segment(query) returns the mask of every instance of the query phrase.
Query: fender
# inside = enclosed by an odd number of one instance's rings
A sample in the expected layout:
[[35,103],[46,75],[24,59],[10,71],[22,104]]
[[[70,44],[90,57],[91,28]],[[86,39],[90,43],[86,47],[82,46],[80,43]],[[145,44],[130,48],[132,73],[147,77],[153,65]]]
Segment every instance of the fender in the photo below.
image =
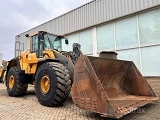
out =
[[59,62],[60,60],[56,58],[57,59],[53,58],[55,59],[49,58],[41,58],[43,59],[39,59],[37,66],[36,72],[35,72],[34,76],[35,76],[38,69],[40,65],[41,65],[46,62]]
[[7,69],[7,73],[8,75],[8,71],[11,70],[9,69],[15,66],[17,66],[18,72],[21,73],[22,71],[20,65],[19,58],[17,57],[12,59],[8,62]]
[[25,84],[23,83],[28,83],[28,81],[24,78],[26,78],[25,71],[23,70],[21,70],[19,59],[18,57],[14,58],[11,60],[9,62],[7,66],[6,77],[5,76],[6,80],[8,79],[7,76],[9,71],[12,67],[16,66],[19,74],[19,79],[20,83]]

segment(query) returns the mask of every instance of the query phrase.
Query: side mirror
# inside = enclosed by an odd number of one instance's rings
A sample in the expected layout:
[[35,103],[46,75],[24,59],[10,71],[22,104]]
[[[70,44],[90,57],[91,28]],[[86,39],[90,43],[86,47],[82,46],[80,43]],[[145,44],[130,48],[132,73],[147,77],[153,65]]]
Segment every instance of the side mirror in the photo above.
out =
[[[24,35],[27,37],[30,37],[29,34]],[[19,35],[19,37],[20,37],[20,36]]]
[[69,43],[68,39],[65,39],[65,44],[67,44],[68,46]]

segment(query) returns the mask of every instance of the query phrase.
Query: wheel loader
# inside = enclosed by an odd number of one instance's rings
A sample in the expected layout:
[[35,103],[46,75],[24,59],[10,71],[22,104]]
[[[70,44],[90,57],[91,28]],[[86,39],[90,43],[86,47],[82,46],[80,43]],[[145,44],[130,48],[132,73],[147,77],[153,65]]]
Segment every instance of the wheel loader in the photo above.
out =
[[4,82],[4,77],[6,72],[3,67],[4,66],[0,66],[0,82]]
[[83,55],[80,49],[80,44],[74,43],[73,47],[73,51],[69,52],[58,50],[61,46],[56,46],[55,42],[59,41],[64,40],[67,45],[69,41],[65,37],[48,33],[44,31],[40,31],[35,34],[31,36],[27,35],[25,36],[30,38],[30,49],[22,52],[19,56],[15,58],[10,61],[7,67],[7,78],[6,83],[8,95],[14,97],[23,95],[27,92],[28,84],[35,84],[35,93],[38,100],[42,105],[51,107],[54,106],[58,106],[65,102],[71,90],[71,96],[75,105],[80,108],[92,112],[97,113],[105,117],[114,118],[119,118],[139,108],[157,99],[153,91],[145,79],[141,74],[136,67],[133,62],[129,61],[125,61],[114,59],[107,54],[103,54],[99,57],[94,57]]
[[8,62],[4,60],[2,62],[2,66],[0,66],[0,82],[4,83],[6,78],[5,79],[6,75],[7,66]]

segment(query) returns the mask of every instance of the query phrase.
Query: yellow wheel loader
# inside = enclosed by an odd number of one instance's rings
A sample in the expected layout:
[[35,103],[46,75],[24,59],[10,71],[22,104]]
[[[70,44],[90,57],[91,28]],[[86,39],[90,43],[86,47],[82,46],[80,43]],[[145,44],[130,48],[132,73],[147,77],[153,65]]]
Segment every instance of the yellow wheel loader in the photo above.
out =
[[[20,96],[25,94],[27,90],[29,83],[35,85],[35,90],[36,96],[41,104],[45,106],[57,106],[65,102],[71,90],[71,96],[76,106],[82,109],[97,113],[105,117],[115,118],[119,118],[131,112],[136,109],[149,103],[157,99],[153,91],[145,79],[141,74],[136,67],[133,62],[129,61],[123,61],[115,59],[116,58],[112,52],[106,53],[102,52],[100,57],[95,57],[87,56],[83,55],[80,49],[80,45],[76,43],[73,46],[73,52],[68,52],[60,50],[61,47],[55,43],[64,39],[67,45],[69,41],[62,36],[54,35],[43,31],[39,31],[38,33],[32,36],[27,35],[25,36],[30,37],[30,49],[23,52],[17,57],[10,61],[7,67],[7,78],[6,82],[7,90],[9,96]],[[113,55],[114,57],[110,57]]]
[[6,71],[4,70],[3,66],[0,66],[0,82],[4,82],[5,76]]
[[2,62],[2,66],[0,66],[0,82],[4,83],[6,78],[6,74],[7,66],[8,62],[4,60]]
[[69,93],[70,93],[71,85],[72,84],[71,80],[73,80],[74,66],[69,55],[69,53],[61,51],[61,52],[58,51],[59,47],[54,44],[58,41],[65,38],[62,36],[55,35],[42,31],[41,31],[30,37],[30,49],[28,49],[22,52],[19,56],[15,58],[10,61],[7,67],[7,78],[6,82],[7,90],[9,96],[19,96],[23,95],[27,92],[28,84],[34,84],[35,86],[35,92],[39,102],[43,105],[48,106],[56,106],[61,104],[66,101],[67,98]]

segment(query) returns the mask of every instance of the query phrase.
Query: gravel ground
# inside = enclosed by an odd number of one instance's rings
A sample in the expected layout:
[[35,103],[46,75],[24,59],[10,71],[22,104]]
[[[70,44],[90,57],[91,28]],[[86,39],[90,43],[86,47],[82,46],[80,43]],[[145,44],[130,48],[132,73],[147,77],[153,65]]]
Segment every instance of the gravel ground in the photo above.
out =
[[[47,120],[110,120],[112,119],[104,118],[101,117],[97,114],[91,113],[80,109],[75,106],[70,97],[68,100],[63,106],[51,108],[43,106],[39,104],[34,92],[34,87],[30,85],[27,93],[25,96],[21,97],[13,98],[15,97],[9,97],[7,93],[6,88],[4,84],[0,83],[0,120]],[[119,120],[143,120],[141,119],[150,120],[160,120],[160,100],[156,101],[143,107],[138,110],[123,117]]]

